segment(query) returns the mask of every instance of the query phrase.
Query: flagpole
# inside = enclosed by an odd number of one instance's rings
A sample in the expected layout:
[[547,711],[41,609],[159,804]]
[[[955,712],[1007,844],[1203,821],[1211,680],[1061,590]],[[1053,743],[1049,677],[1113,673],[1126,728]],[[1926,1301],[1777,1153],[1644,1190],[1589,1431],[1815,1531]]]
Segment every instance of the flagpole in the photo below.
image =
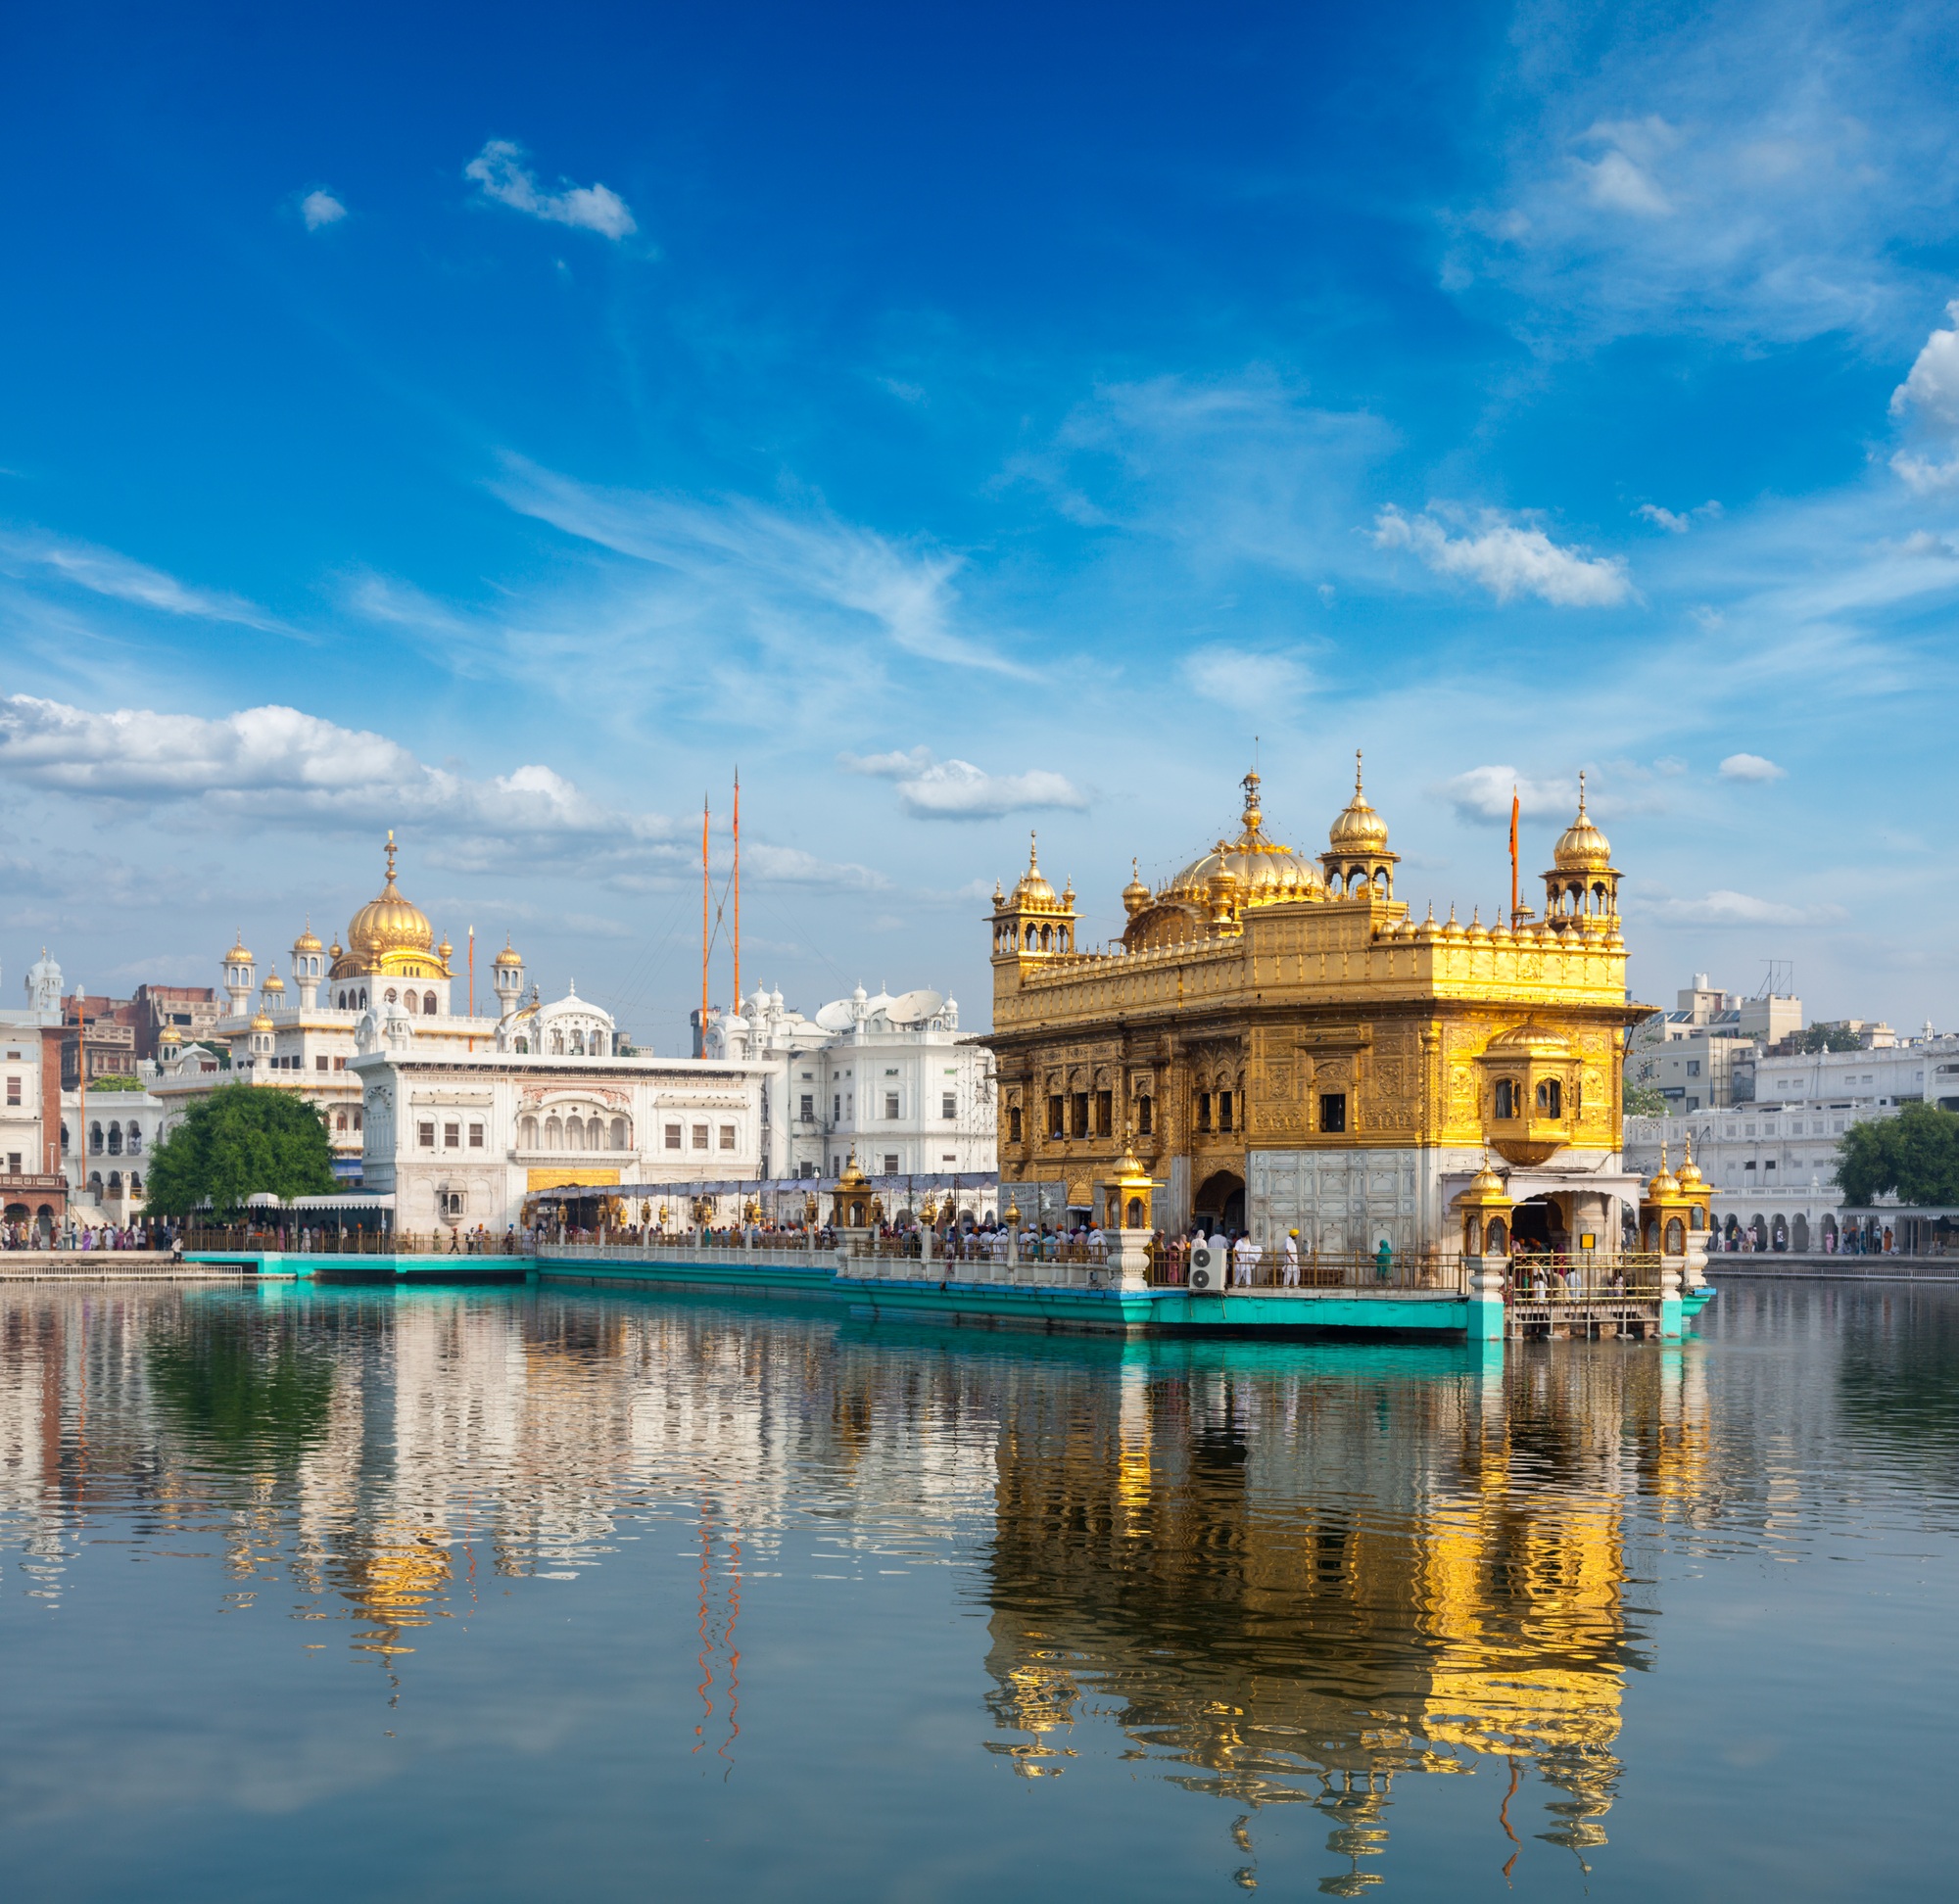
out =
[[704,794],[701,841],[702,912],[701,976],[701,1000],[696,1043],[698,1056],[704,1056],[709,1005],[710,893],[708,859],[709,826],[709,810],[707,798]]
[[733,1009],[739,1016],[742,1005],[742,993],[741,979],[741,861],[740,838],[740,785],[738,765],[734,780],[733,836],[734,842],[733,882]]
[[1517,788],[1513,785],[1509,833],[1509,849],[1511,880],[1510,907],[1512,926],[1517,923],[1519,916],[1519,881],[1518,837],[1519,803]]

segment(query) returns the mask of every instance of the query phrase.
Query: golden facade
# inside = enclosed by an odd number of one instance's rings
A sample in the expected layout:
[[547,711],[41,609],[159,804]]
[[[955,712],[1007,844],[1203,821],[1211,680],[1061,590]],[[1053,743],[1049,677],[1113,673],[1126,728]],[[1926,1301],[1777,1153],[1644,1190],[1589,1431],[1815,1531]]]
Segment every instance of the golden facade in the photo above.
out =
[[1541,917],[1526,906],[1494,922],[1417,919],[1393,893],[1397,854],[1356,773],[1356,788],[1315,861],[1266,833],[1256,773],[1247,775],[1240,827],[1153,891],[1137,877],[1123,892],[1127,924],[1121,942],[1099,952],[1078,948],[1073,884],[1057,895],[1034,858],[1010,894],[996,888],[991,925],[1003,1180],[1065,1184],[1068,1205],[1089,1210],[1128,1140],[1160,1183],[1159,1220],[1172,1230],[1196,1216],[1248,1228],[1269,1245],[1291,1227],[1309,1248],[1446,1248],[1455,1241],[1448,1204],[1492,1151],[1508,1164],[1511,1192],[1544,1241],[1611,1249],[1639,1200],[1637,1181],[1619,1172],[1623,1039],[1649,1009],[1628,1003],[1616,867],[1584,803],[1556,844]]

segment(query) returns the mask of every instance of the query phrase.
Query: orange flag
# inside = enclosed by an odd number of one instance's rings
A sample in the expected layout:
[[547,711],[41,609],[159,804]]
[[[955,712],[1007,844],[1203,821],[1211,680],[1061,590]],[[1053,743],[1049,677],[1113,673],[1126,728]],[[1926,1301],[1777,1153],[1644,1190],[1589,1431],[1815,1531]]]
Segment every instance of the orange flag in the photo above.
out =
[[1514,921],[1518,911],[1519,891],[1518,857],[1518,833],[1519,802],[1516,789],[1513,785],[1512,802],[1509,829],[1509,850],[1511,873],[1511,914]]

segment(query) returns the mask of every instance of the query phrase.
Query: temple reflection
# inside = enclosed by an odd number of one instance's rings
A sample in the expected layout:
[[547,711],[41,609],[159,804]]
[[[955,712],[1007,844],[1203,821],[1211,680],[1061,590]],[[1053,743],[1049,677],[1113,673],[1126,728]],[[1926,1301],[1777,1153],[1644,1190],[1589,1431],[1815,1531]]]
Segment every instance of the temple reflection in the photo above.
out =
[[1622,1768],[1616,1754],[1625,1674],[1640,1667],[1645,1641],[1626,1604],[1629,1490],[1693,1491],[1681,1470],[1698,1445],[1681,1357],[1518,1357],[1487,1371],[1422,1356],[1248,1352],[1245,1356],[1136,1354],[1117,1381],[1011,1374],[1001,1421],[988,1661],[996,1750],[1030,1778],[1061,1772],[1085,1720],[1112,1721],[1132,1740],[1132,1755],[1171,1783],[1259,1807],[1309,1803],[1328,1815],[1328,1847],[1353,1867],[1325,1887],[1349,1891],[1377,1881],[1363,1863],[1384,1853],[1396,1779],[1413,1773],[1461,1774],[1485,1759],[1520,1761],[1554,1791],[1546,1837],[1581,1853],[1601,1843]]

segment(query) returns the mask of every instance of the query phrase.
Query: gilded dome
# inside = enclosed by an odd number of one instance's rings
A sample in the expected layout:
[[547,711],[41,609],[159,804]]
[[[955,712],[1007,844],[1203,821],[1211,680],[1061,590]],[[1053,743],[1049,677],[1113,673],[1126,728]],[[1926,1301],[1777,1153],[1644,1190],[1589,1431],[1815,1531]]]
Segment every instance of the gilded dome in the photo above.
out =
[[1123,889],[1122,898],[1126,913],[1132,917],[1150,904],[1151,894],[1147,885],[1141,881],[1136,862],[1132,860],[1132,880]]
[[1610,850],[1608,841],[1591,821],[1586,808],[1585,775],[1581,772],[1579,809],[1576,818],[1558,838],[1554,851],[1554,864],[1559,871],[1604,871],[1610,868]]
[[248,964],[253,963],[253,954],[243,945],[242,932],[236,936],[233,948],[224,955],[224,963],[231,964],[241,963]]
[[268,972],[262,987],[263,993],[275,998],[282,997],[286,989],[284,982],[274,970]]
[[1697,1194],[1706,1190],[1706,1180],[1693,1157],[1691,1136],[1687,1143],[1685,1162],[1677,1178],[1678,1187],[1683,1193]]
[[250,1023],[250,1030],[254,1033],[272,1033],[275,1028],[272,1020],[263,1005]]
[[1568,1061],[1576,1057],[1575,1048],[1564,1034],[1532,1020],[1497,1034],[1486,1048],[1486,1055],[1498,1058],[1536,1059],[1553,1062]]
[[293,949],[295,953],[317,953],[323,949],[321,942],[311,930],[309,918],[302,934],[294,943]]
[[1213,881],[1224,873],[1236,881],[1239,902],[1252,905],[1274,903],[1282,900],[1324,896],[1320,869],[1288,846],[1270,839],[1262,830],[1263,816],[1258,794],[1260,777],[1255,771],[1244,777],[1245,800],[1241,832],[1234,840],[1219,840],[1209,853],[1180,870],[1158,895],[1158,900],[1180,900],[1201,905],[1210,904]]
[[1037,863],[1037,837],[1030,833],[1029,860],[1027,872],[1023,874],[1008,900],[1009,907],[1020,910],[1060,910],[1062,904],[1053,887],[1039,871]]
[[523,963],[520,955],[515,953],[506,935],[506,944],[502,951],[498,954],[493,962],[495,967],[504,969],[520,969]]
[[1389,837],[1387,824],[1366,800],[1362,787],[1361,752],[1357,750],[1355,792],[1353,798],[1335,819],[1329,832],[1329,846],[1333,852],[1342,856],[1361,856],[1377,855],[1386,849]]
[[408,951],[429,954],[434,944],[434,930],[424,914],[401,894],[397,886],[394,866],[396,849],[391,831],[387,842],[387,873],[383,891],[359,910],[349,924],[348,944],[354,955],[372,962],[391,952]]

